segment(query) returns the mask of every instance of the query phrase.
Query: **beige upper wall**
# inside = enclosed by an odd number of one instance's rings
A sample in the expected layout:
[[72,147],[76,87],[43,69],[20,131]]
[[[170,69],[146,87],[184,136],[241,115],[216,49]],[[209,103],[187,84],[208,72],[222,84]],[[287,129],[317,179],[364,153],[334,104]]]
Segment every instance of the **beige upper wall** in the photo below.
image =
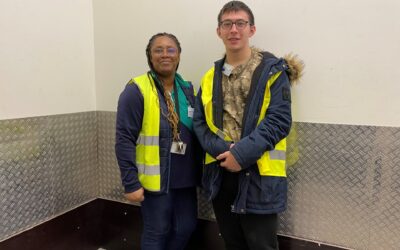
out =
[[[0,6],[0,119],[4,119],[95,110],[115,111],[118,96],[128,79],[148,70],[144,50],[150,36],[162,30],[176,34],[182,44],[183,50],[179,72],[198,86],[202,74],[223,54],[224,48],[215,33],[217,12],[226,1],[205,0],[201,1],[175,0],[168,1],[120,0],[116,1],[102,0],[43,0],[39,1],[1,0]],[[254,12],[256,19],[257,32],[250,43],[281,56],[289,52],[296,52],[307,64],[306,73],[300,85],[293,88],[294,121],[365,125],[400,126],[400,100],[397,96],[400,92],[398,63],[396,59],[400,56],[400,19],[396,17],[400,11],[400,2],[396,0],[326,0],[274,1],[255,0],[247,2]]]
[[[297,53],[306,63],[306,73],[300,85],[293,88],[294,121],[344,124],[391,126],[400,126],[400,98],[397,97],[400,92],[398,61],[400,54],[400,0],[325,0],[275,1],[253,0],[247,2],[255,14],[257,32],[250,43],[281,56],[289,52]],[[183,47],[179,72],[198,85],[202,75],[223,53],[224,49],[215,32],[218,11],[226,1],[205,0],[201,1],[175,0],[168,1],[160,0],[147,1],[143,0],[120,0],[116,1],[102,0],[94,0],[94,25],[96,62],[97,109],[115,111],[118,96],[129,78],[144,73],[148,68],[144,51],[150,36],[160,31],[164,31],[176,34]]]
[[0,0],[0,119],[6,119],[96,110],[95,87],[92,0],[42,0],[38,1],[16,0]]

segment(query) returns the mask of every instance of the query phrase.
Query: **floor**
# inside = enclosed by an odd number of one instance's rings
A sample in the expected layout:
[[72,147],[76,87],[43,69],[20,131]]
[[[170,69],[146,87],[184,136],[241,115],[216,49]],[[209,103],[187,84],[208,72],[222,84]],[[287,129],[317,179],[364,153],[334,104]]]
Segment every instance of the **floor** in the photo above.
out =
[[[0,243],[0,250],[18,250],[22,249],[29,250],[51,250],[55,249],[60,250],[136,250],[140,249],[140,236],[142,223],[139,207],[117,202],[100,199],[97,199],[80,207],[62,215],[52,220],[20,234]],[[224,249],[222,240],[218,233],[218,228],[216,222],[205,220],[199,220],[198,227],[187,247],[187,250],[219,250]],[[288,237],[279,236],[280,250],[339,250],[339,248],[321,245],[311,242],[299,240]]]

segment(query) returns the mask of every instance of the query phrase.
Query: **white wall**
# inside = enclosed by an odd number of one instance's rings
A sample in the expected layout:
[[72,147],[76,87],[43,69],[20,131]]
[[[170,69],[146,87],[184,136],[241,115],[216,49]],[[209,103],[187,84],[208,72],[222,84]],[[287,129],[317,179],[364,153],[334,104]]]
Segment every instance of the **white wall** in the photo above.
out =
[[[281,56],[289,52],[297,53],[306,62],[306,73],[300,85],[293,89],[294,117],[295,121],[343,124],[390,126],[400,126],[400,84],[400,72],[397,59],[400,55],[400,0],[301,0],[297,1],[283,0],[278,1],[250,0],[245,2],[252,8],[255,15],[257,32],[251,44]],[[131,77],[144,73],[148,69],[144,50],[151,35],[161,31],[174,33],[181,42],[183,50],[179,72],[198,86],[201,76],[223,53],[223,48],[215,33],[217,13],[226,1],[205,0],[201,1],[173,0],[169,1],[159,0],[148,1],[142,0],[120,0],[116,1],[102,0],[94,0],[94,25],[96,62],[97,110],[115,111],[118,96],[125,84]]]
[[[21,0],[0,0],[0,119],[4,119],[95,110],[115,111],[118,96],[128,79],[144,72],[148,69],[144,50],[150,36],[161,31],[174,33],[182,43],[183,51],[179,72],[198,86],[201,76],[223,53],[223,46],[215,34],[217,13],[226,1],[205,0],[201,1],[175,0],[168,1],[122,0],[115,1],[103,0],[47,0],[36,1]],[[396,0],[320,0],[278,1],[248,0],[248,4],[253,9],[256,19],[257,32],[251,44],[281,56],[289,52],[297,53],[306,63],[306,73],[300,85],[293,89],[294,117],[296,121],[363,125],[400,126],[400,91],[398,63],[396,59],[400,56],[400,19],[396,17],[400,11],[400,2]]]
[[95,110],[94,49],[93,32],[92,0],[42,0],[38,1],[20,0],[0,0],[0,119],[6,119],[87,111]]
[[178,70],[187,79],[198,85],[203,72],[209,68],[212,62],[223,54],[223,48],[216,36],[215,25],[220,4],[216,4],[212,1],[193,1],[177,0],[167,1],[159,0],[147,1],[141,0],[137,1],[125,0],[112,1],[102,0],[94,0],[94,29],[96,61],[97,110],[115,111],[118,97],[123,88],[130,78],[148,71],[147,61],[145,51],[149,38],[159,32],[168,32],[176,35],[182,46],[181,62]]

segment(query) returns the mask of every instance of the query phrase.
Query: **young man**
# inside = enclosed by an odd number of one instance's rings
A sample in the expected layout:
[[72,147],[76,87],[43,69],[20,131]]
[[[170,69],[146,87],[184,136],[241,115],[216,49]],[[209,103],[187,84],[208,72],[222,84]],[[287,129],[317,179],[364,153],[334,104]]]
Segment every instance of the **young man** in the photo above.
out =
[[292,57],[287,60],[277,58],[271,54],[249,46],[249,40],[256,32],[253,13],[247,5],[239,1],[230,1],[224,5],[218,16],[217,33],[225,45],[226,55],[213,66],[203,77],[197,98],[193,122],[195,132],[206,153],[203,181],[203,186],[212,203],[218,224],[227,249],[278,249],[277,234],[278,218],[277,213],[284,211],[286,207],[287,184],[285,167],[286,139],[291,127],[291,110],[290,81],[296,81],[301,74],[302,64]]

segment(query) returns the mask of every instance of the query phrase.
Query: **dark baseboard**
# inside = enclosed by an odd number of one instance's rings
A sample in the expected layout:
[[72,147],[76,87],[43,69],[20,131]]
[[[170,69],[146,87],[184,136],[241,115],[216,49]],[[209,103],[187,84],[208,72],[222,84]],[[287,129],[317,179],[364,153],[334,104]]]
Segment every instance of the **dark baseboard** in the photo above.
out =
[[[140,238],[142,223],[139,207],[118,202],[101,199],[97,199],[75,209],[2,242],[0,242],[0,249],[5,250],[18,250],[22,249],[27,250],[51,250],[55,249],[60,250],[96,250],[100,247],[109,250],[125,250],[140,249]],[[187,248],[189,250],[219,250],[224,249],[222,239],[219,235],[217,223],[211,221],[203,220],[199,219],[198,226]],[[339,250],[340,248],[322,245],[312,242],[290,238],[285,236],[279,236],[280,250]]]

